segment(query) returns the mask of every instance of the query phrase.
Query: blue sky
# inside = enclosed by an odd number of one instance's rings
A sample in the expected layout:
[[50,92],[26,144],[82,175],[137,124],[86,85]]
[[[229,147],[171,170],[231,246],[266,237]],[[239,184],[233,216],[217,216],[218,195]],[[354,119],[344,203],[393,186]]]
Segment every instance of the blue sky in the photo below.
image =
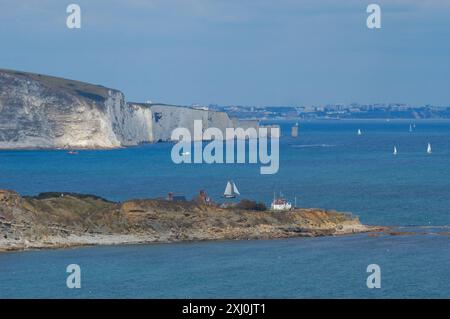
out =
[[[450,106],[450,0],[391,0],[387,1],[341,0],[137,0],[53,1],[49,0],[11,1],[0,0],[0,67],[48,74],[100,84],[122,90],[129,101],[152,101],[188,105],[192,103],[208,104],[271,105],[302,105],[357,102],[366,103],[401,102],[416,105],[429,104]],[[382,11],[382,29],[370,31],[366,26],[366,6],[370,3],[380,4]],[[66,26],[66,6],[71,3],[80,4],[82,12],[82,29],[70,31]]]

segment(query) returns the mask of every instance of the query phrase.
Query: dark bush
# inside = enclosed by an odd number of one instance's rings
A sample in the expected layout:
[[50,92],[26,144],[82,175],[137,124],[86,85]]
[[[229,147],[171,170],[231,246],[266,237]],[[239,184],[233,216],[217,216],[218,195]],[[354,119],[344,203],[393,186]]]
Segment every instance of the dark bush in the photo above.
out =
[[236,206],[237,208],[247,210],[252,210],[263,211],[267,210],[267,208],[265,204],[261,202],[251,201],[253,200],[242,199]]
[[262,202],[258,202],[256,205],[255,210],[262,211],[266,211],[267,209],[266,205]]

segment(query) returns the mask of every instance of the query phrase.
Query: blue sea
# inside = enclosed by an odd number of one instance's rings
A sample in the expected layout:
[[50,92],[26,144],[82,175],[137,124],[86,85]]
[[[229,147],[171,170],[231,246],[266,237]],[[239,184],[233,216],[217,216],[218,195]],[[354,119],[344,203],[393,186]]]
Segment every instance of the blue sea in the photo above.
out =
[[[170,191],[191,198],[202,188],[215,200],[220,201],[227,179],[235,181],[243,197],[270,203],[275,191],[302,207],[315,207],[350,212],[366,224],[394,226],[415,233],[411,235],[370,237],[366,234],[338,237],[258,241],[208,242],[105,247],[89,247],[44,251],[0,253],[0,297],[186,297],[269,297],[276,298],[329,297],[336,298],[431,297],[450,298],[450,292],[450,221],[450,121],[419,120],[415,121],[397,120],[384,121],[366,120],[326,120],[320,121],[300,121],[298,139],[288,136],[293,122],[281,121],[280,166],[278,173],[273,175],[260,175],[260,164],[173,164],[170,155],[172,144],[164,143],[112,150],[81,151],[76,155],[69,155],[64,151],[0,151],[0,188],[14,189],[24,195],[33,195],[47,191],[65,191],[94,194],[117,201],[135,198],[164,197]],[[82,289],[66,288],[66,266],[73,263],[79,264],[82,270]],[[381,289],[368,289],[366,284],[368,264],[378,264],[381,269]],[[427,143],[432,144],[433,154],[426,154]],[[398,150],[397,156],[392,155],[394,144]],[[413,122],[415,127],[411,133],[408,128]],[[359,128],[363,132],[360,137],[356,133]]]

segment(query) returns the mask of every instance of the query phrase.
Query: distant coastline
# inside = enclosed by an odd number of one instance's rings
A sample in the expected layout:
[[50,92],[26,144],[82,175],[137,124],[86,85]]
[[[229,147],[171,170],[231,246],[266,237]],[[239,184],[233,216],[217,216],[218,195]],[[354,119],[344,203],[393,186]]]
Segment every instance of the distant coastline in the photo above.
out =
[[350,214],[318,209],[296,209],[284,212],[260,211],[231,208],[223,208],[216,205],[207,205],[198,200],[174,202],[163,199],[144,199],[121,202],[111,202],[96,196],[68,193],[44,193],[34,197],[22,197],[18,193],[7,190],[0,190],[0,251],[59,248],[90,245],[105,245],[178,242],[187,241],[267,239],[299,237],[334,236],[368,232],[383,231],[383,227],[362,225],[358,219]]
[[279,120],[283,119],[296,120],[310,120],[314,119],[321,120],[342,120],[346,119],[363,120],[394,120],[399,119],[412,121],[424,119],[450,119],[450,106],[433,106],[429,105],[421,106],[412,106],[399,103],[377,104],[363,104],[354,103],[350,104],[335,104],[312,106],[229,106],[209,105],[209,109],[225,112],[230,116],[242,119],[267,120]]
[[294,120],[387,120],[401,119],[413,122],[422,119],[450,119],[450,107],[426,106],[411,106],[399,103],[381,104],[332,104],[321,106],[310,105],[292,106],[220,106],[215,104],[182,106],[163,103],[143,102],[128,102],[122,92],[116,89],[88,83],[45,75],[19,71],[0,69],[0,85],[4,91],[0,102],[0,149],[109,149],[172,140],[171,134],[175,128],[182,127],[193,131],[193,120],[201,120],[204,128],[215,127],[223,131],[227,128],[259,128],[259,121]]

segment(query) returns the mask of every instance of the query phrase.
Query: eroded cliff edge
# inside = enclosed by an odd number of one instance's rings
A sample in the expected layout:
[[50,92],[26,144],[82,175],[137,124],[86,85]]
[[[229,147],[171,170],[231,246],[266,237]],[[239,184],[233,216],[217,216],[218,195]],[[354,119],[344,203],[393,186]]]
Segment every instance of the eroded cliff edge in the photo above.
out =
[[298,209],[287,212],[252,211],[203,205],[191,201],[175,202],[154,199],[132,200],[121,203],[111,202],[95,196],[66,193],[45,193],[35,197],[22,197],[14,191],[1,190],[0,195],[0,251],[66,247],[84,245],[139,243],[188,241],[199,240],[262,239],[349,234],[379,230],[380,228],[362,225],[359,220],[348,214],[316,209]]
[[194,120],[202,120],[203,128],[214,127],[223,128],[237,126],[237,120],[230,119],[226,113],[185,107],[161,104],[127,103],[123,93],[117,90],[87,83],[39,74],[0,69],[0,149],[41,148],[113,148],[169,140],[173,129],[179,127],[192,128]]

